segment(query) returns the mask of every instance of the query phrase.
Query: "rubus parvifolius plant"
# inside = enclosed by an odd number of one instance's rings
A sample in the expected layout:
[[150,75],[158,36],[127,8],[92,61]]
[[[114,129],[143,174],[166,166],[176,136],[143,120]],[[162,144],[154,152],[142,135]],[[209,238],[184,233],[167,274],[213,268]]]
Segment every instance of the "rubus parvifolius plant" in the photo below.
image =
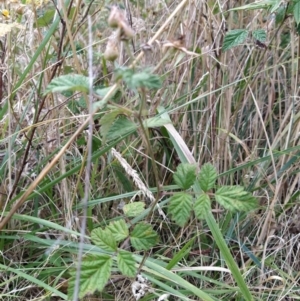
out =
[[[196,166],[188,163],[178,165],[177,171],[174,174],[174,181],[183,191],[175,193],[170,199],[168,207],[169,212],[176,223],[181,226],[185,225],[190,217],[193,210],[197,219],[205,219],[207,212],[211,210],[211,203],[213,199],[226,209],[232,211],[248,211],[257,207],[257,200],[252,194],[244,190],[244,188],[240,186],[222,186],[218,188],[215,187],[215,183],[218,175],[215,168],[209,163],[203,165],[197,176],[196,173]],[[195,183],[197,180],[202,190],[201,194],[193,196],[187,192]],[[215,188],[215,192],[211,191]]]
[[[277,0],[273,1],[267,0],[263,0],[250,3],[239,7],[235,7],[229,10],[230,11],[262,10],[266,11],[268,20],[275,23],[275,26],[280,26],[286,19],[291,18],[294,20],[296,30],[299,35],[300,29],[299,25],[300,23],[300,0],[285,1]],[[225,36],[222,47],[223,51],[229,50],[235,47],[244,43],[249,36],[252,36],[253,43],[260,48],[267,48],[266,42],[267,38],[267,31],[263,28],[258,28],[250,32],[248,29],[235,29],[228,31]]]
[[[124,248],[130,246],[136,251],[146,251],[155,246],[159,240],[159,236],[149,223],[143,222],[137,223],[134,227],[127,223],[121,219],[110,223],[107,227],[94,229],[91,233],[91,241],[101,250],[102,254],[89,254],[83,258],[81,265],[81,273],[79,298],[81,298],[96,291],[102,291],[108,281],[111,277],[113,273],[120,273],[125,276],[132,278],[136,276],[139,264],[132,252],[124,250]],[[229,186],[215,187],[215,183],[218,175],[215,168],[210,164],[204,164],[198,174],[196,174],[196,165],[185,163],[179,165],[173,176],[175,182],[181,191],[173,194],[169,199],[167,206],[168,211],[174,221],[180,226],[184,226],[191,216],[193,211],[198,219],[204,219],[211,209],[211,203],[212,199],[216,200],[224,208],[231,211],[248,211],[257,208],[257,200],[252,194],[246,191],[240,186]],[[124,206],[123,211],[127,217],[137,216],[143,213],[145,203],[141,202],[135,202]],[[70,271],[71,277],[69,283],[69,297],[72,298],[75,284],[76,274],[76,270],[74,266]],[[193,196],[187,191],[198,182],[202,190],[201,194]]]
[[[105,286],[111,277],[112,270],[125,276],[133,278],[137,275],[137,269],[138,265],[132,253],[123,249],[126,246],[130,245],[137,251],[146,251],[155,246],[158,241],[158,235],[152,228],[150,224],[143,222],[136,224],[131,231],[124,220],[121,219],[110,223],[105,229],[99,228],[94,229],[91,233],[91,239],[94,244],[101,249],[102,254],[89,254],[83,258],[81,265],[81,272],[80,283],[79,298],[83,298],[85,295],[93,293],[96,291],[102,291]],[[68,292],[69,300],[73,300],[73,295],[76,278],[76,269],[74,266],[70,271],[71,277],[69,281],[69,287]],[[115,260],[117,269],[112,267]],[[119,243],[122,246],[118,247]]]

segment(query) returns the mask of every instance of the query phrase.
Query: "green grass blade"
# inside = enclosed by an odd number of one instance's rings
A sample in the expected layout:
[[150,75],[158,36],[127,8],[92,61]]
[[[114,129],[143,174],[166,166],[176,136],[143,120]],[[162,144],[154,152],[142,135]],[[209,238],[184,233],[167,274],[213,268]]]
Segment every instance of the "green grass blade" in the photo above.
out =
[[41,287],[48,291],[49,291],[58,296],[64,300],[67,300],[67,295],[66,295],[52,287],[30,275],[21,271],[4,265],[0,264],[0,270],[7,272],[11,272],[25,279],[30,282],[34,283],[35,284],[39,287]]

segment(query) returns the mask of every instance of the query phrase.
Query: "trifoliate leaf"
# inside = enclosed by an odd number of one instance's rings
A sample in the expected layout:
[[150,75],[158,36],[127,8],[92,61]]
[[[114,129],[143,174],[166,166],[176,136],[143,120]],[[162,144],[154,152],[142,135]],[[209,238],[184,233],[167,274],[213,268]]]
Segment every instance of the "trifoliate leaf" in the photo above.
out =
[[207,163],[202,166],[202,167],[199,174],[199,182],[201,189],[205,192],[206,192],[214,187],[215,182],[217,178],[217,172],[214,166],[209,163]]
[[258,205],[257,200],[253,195],[246,191],[245,191],[243,187],[239,186],[223,186],[216,191],[215,196],[216,201],[220,204],[225,208],[231,211],[249,211],[249,210],[257,208]]
[[147,250],[154,246],[158,241],[158,236],[156,232],[152,229],[151,225],[144,223],[140,223],[135,226],[131,234],[130,235],[130,240],[133,247],[137,250]]
[[[84,258],[81,264],[80,283],[79,299],[83,298],[86,294],[93,294],[97,290],[102,291],[110,277],[111,273],[112,262],[112,258],[108,255],[89,255]],[[76,279],[76,267],[70,269],[71,278],[69,279],[68,286],[68,300],[73,300],[74,291]]]
[[196,178],[196,166],[188,163],[181,163],[177,168],[177,169],[173,176],[175,182],[181,189],[186,190],[190,188],[194,183]]
[[207,214],[211,209],[211,201],[208,195],[204,194],[201,194],[196,200],[194,204],[194,211],[196,216],[199,220],[204,219],[207,215]]
[[136,267],[135,266],[135,261],[131,253],[124,250],[119,250],[118,253],[117,259],[118,267],[122,274],[129,277],[133,277],[136,275],[137,271]]
[[180,226],[184,226],[187,222],[190,217],[191,213],[192,205],[192,196],[186,193],[182,192],[181,193],[177,193],[173,195],[170,199],[169,204],[168,211],[172,216],[172,220],[173,220]]
[[110,230],[113,236],[117,242],[119,242],[125,239],[129,236],[129,233],[128,228],[124,220],[122,219],[123,220],[118,220],[110,223],[110,224],[105,228]]
[[145,203],[143,202],[132,202],[134,203],[129,203],[125,205],[124,204],[123,210],[124,212],[127,217],[135,217],[142,213],[143,212],[145,207]]
[[91,236],[93,243],[105,251],[114,252],[117,250],[117,244],[116,240],[109,229],[107,228],[105,229],[97,228],[92,231]]

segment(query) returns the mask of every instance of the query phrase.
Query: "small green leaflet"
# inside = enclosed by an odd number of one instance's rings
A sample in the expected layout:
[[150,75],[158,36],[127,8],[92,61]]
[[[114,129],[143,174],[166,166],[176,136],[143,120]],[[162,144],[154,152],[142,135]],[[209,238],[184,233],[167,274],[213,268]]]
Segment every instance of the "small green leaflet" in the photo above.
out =
[[248,35],[248,30],[242,29],[236,29],[228,32],[225,36],[222,48],[223,51],[231,50],[230,49],[243,43],[246,39]]
[[196,217],[200,220],[205,219],[206,215],[207,217],[207,211],[208,213],[211,209],[211,201],[208,195],[204,194],[201,194],[196,200],[194,204],[194,210]]
[[69,91],[73,91],[88,92],[89,90],[89,78],[85,76],[76,74],[66,74],[68,75],[63,75],[53,79],[47,87],[44,94],[52,93],[57,92]]
[[130,240],[133,247],[137,250],[148,250],[155,245],[158,241],[158,237],[157,233],[153,230],[150,224],[142,223],[138,223],[134,228],[130,235]]
[[107,228],[105,229],[97,228],[92,231],[91,236],[93,243],[105,251],[114,252],[117,250],[117,243],[114,237],[109,229]]
[[187,222],[190,217],[192,206],[192,196],[186,193],[182,192],[173,195],[170,199],[169,204],[168,211],[172,216],[172,220],[173,220],[180,226],[184,226]]
[[215,196],[216,201],[220,204],[225,208],[231,211],[248,211],[257,208],[258,205],[257,200],[253,195],[244,190],[244,188],[240,186],[223,186],[216,191]]
[[137,128],[136,124],[124,117],[119,117],[121,118],[116,119],[112,125],[107,133],[106,137],[108,141],[109,141],[120,138],[120,137],[125,136],[132,132],[133,133]]
[[161,88],[161,81],[159,76],[157,75],[151,74],[150,72],[145,71],[138,73],[134,73],[128,86],[134,88],[140,88],[157,89]]
[[[83,258],[81,265],[80,284],[79,299],[83,298],[86,294],[93,294],[97,290],[101,292],[109,279],[111,274],[112,262],[112,258],[108,255],[102,255],[89,255]],[[76,267],[70,269],[71,278],[69,279],[68,292],[68,299],[73,301],[74,290],[76,278]]]
[[181,189],[186,190],[190,188],[194,183],[196,178],[196,166],[188,163],[181,163],[177,168],[177,169],[173,176],[175,182]]
[[124,212],[127,217],[135,217],[142,213],[143,212],[145,207],[145,203],[143,202],[132,202],[134,203],[129,203],[125,205],[124,204],[123,210]]
[[159,89],[161,86],[161,80],[159,76],[151,73],[150,71],[146,70],[139,72],[136,71],[130,68],[123,67],[116,70],[117,78],[122,78],[125,82],[129,88],[134,89],[142,88],[155,89]]
[[101,130],[101,135],[104,140],[105,140],[108,133],[112,125],[116,119],[118,115],[122,114],[124,113],[122,109],[120,108],[113,110],[103,115],[100,120]]
[[137,271],[136,267],[135,266],[135,260],[134,260],[132,255],[130,252],[123,250],[119,250],[117,258],[118,267],[122,274],[127,276],[129,277],[133,277],[136,275]]
[[258,30],[254,30],[252,33],[252,36],[257,40],[264,43],[266,41],[267,35],[265,30],[263,29],[256,29]]
[[48,10],[42,15],[44,16],[39,17],[35,23],[36,23],[35,27],[44,27],[48,26],[53,22],[53,18],[55,13],[55,9],[50,9],[52,10]]
[[105,228],[110,230],[113,236],[117,242],[119,242],[125,240],[129,235],[128,227],[123,219],[121,219],[110,223],[110,224]]
[[214,166],[209,163],[205,163],[201,168],[199,175],[199,182],[201,189],[205,192],[206,192],[213,188],[215,184],[215,182],[217,178],[217,172]]

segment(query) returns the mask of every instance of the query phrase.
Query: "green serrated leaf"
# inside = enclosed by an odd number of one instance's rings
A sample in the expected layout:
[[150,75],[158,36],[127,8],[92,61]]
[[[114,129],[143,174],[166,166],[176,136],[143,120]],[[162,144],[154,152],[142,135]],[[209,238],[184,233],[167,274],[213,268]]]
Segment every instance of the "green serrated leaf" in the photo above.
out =
[[226,51],[230,49],[243,43],[246,39],[248,35],[248,30],[244,29],[236,29],[228,32],[225,36],[222,48],[223,51]]
[[257,40],[264,43],[266,41],[267,35],[265,30],[263,29],[256,29],[258,30],[254,30],[252,33],[252,36]]
[[130,235],[130,240],[133,247],[137,250],[147,250],[154,246],[158,241],[158,236],[156,232],[152,229],[151,225],[144,223],[138,223],[134,228],[131,234]]
[[168,211],[172,216],[172,220],[173,220],[180,226],[184,226],[187,222],[190,217],[191,213],[192,205],[192,196],[186,193],[182,192],[174,194],[171,198],[169,202]]
[[66,74],[68,75],[63,75],[53,79],[47,87],[44,94],[67,91],[75,91],[88,92],[89,90],[89,81],[88,77],[82,75],[76,74]]
[[298,25],[300,22],[300,1],[297,1],[294,6],[293,10],[293,14],[295,19],[296,24]]
[[140,88],[157,89],[161,88],[161,81],[159,76],[157,75],[151,74],[150,72],[144,71],[143,72],[135,73],[132,75],[131,79],[127,83],[130,88]]
[[117,258],[117,261],[118,267],[122,274],[129,277],[135,277],[137,270],[135,266],[135,261],[131,253],[124,250],[119,250]]
[[199,220],[204,219],[206,218],[207,214],[211,209],[211,201],[208,195],[206,194],[201,194],[196,200],[194,204],[194,211],[196,216]]
[[55,9],[49,9],[51,10],[47,10],[42,16],[38,18],[36,23],[35,26],[39,28],[48,26],[53,22],[53,18],[55,13]]
[[118,221],[110,222],[110,224],[105,228],[108,229],[109,229],[116,241],[119,242],[125,240],[129,235],[128,227],[127,226],[124,220],[116,220]]
[[125,205],[124,205],[123,209],[124,213],[127,217],[135,217],[142,213],[143,212],[145,207],[145,203],[143,202],[132,202],[134,203],[129,203]]
[[246,191],[245,191],[243,187],[239,186],[224,186],[220,188],[219,188],[215,194],[215,198],[217,202],[223,206],[225,208],[231,211],[248,211],[257,208],[258,205],[257,200],[253,195]]
[[101,135],[104,140],[105,140],[110,128],[115,120],[117,116],[123,113],[123,110],[121,109],[117,109],[103,115],[101,119],[100,118],[101,131]]
[[202,167],[199,174],[199,182],[201,189],[205,192],[206,192],[214,187],[216,179],[217,179],[217,172],[214,166],[209,163],[207,163],[202,166]]
[[[102,255],[89,255],[84,258],[81,264],[80,284],[79,299],[83,298],[86,294],[93,294],[97,290],[101,292],[109,279],[111,274],[112,262],[112,258],[108,255]],[[69,270],[71,275],[68,284],[68,300],[73,300],[74,289],[75,285],[76,277],[76,269],[75,267]]]
[[177,168],[176,172],[173,174],[173,178],[175,182],[181,189],[186,190],[190,188],[194,183],[196,178],[196,166],[188,163],[181,163]]
[[121,117],[116,120],[115,121],[110,128],[106,136],[108,141],[112,140],[117,139],[123,136],[124,135],[126,135],[131,132],[134,132],[137,128],[136,124],[124,117]]
[[161,80],[159,76],[151,73],[150,70],[145,70],[141,72],[134,71],[133,69],[127,68],[120,68],[116,70],[117,78],[122,78],[125,82],[129,88],[134,89],[142,88],[155,89],[159,89],[161,86]]
[[105,228],[107,229],[95,228],[91,233],[91,238],[94,244],[98,246],[105,251],[114,252],[117,250],[117,244],[116,240],[112,234],[110,230],[111,229]]

